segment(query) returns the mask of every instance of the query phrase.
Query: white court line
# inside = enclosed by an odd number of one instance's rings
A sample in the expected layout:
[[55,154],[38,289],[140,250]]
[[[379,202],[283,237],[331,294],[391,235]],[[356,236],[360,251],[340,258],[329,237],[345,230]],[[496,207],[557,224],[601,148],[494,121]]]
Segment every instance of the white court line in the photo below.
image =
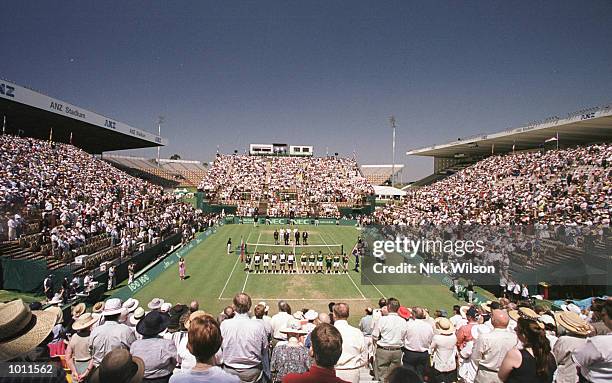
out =
[[[238,262],[240,258],[241,257],[236,257],[236,260],[234,265],[232,269],[220,294],[218,298],[220,300],[231,278]],[[247,238],[247,242],[251,234],[252,230],[251,230]]]
[[[361,302],[365,299],[361,298],[281,298],[267,297],[269,298],[253,297],[251,301],[278,301],[282,300],[287,301],[323,301],[327,302],[335,300],[338,301],[342,300],[343,301],[357,301]],[[233,300],[233,298],[222,298],[219,300]],[[369,298],[369,300],[375,300],[379,298]]]
[[[370,285],[374,287],[376,290],[381,296],[382,297],[387,297],[386,295],[382,293],[378,287],[374,284],[373,283],[366,274],[363,273],[363,269],[361,272],[361,273],[370,283]],[[352,260],[352,256],[348,259],[350,259],[349,263],[353,262],[353,266],[355,263],[355,262],[356,261]],[[329,233],[325,233],[331,238],[333,239]],[[356,243],[352,250],[354,250],[357,245]]]
[[[363,293],[359,288],[350,275],[347,270],[347,272],[346,274],[353,284],[354,286],[360,294],[362,296],[363,300],[367,300],[367,299]],[[329,246],[323,237],[320,233],[318,233],[320,237],[323,241],[330,251],[332,251],[331,247],[329,247]]]
[[[245,293],[243,292],[245,291],[249,276],[250,272],[247,272],[246,275],[245,281],[241,292]],[[261,236],[262,232],[260,231],[258,238],[257,243],[253,252],[254,255],[257,251],[257,248],[259,244],[259,240]],[[247,266],[250,268],[250,265]]]

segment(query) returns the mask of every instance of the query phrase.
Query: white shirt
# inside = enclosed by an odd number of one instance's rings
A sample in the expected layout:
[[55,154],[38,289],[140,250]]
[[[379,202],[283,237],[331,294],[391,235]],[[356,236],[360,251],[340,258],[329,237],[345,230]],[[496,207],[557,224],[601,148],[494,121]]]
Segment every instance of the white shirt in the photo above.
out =
[[247,314],[237,314],[234,317],[223,321],[220,327],[223,340],[221,348],[223,360],[224,364],[232,368],[237,369],[252,368],[258,366],[262,361],[262,357],[267,345],[267,337],[263,322],[251,320]]
[[404,341],[404,347],[408,350],[416,352],[424,352],[429,350],[434,335],[432,326],[426,321],[422,319],[418,319],[414,320],[411,320],[406,323],[406,331]]
[[391,312],[387,315],[379,318],[377,326],[374,329],[372,335],[374,339],[379,339],[376,344],[386,347],[400,347],[403,345],[406,332],[406,321],[396,313]]
[[448,318],[455,328],[457,330],[462,326],[466,324],[467,324],[467,320],[462,317],[462,316],[458,314],[454,314],[451,318]]
[[285,312],[279,312],[272,317],[270,321],[270,325],[272,326],[273,332],[273,338],[279,339],[286,340],[286,334],[280,332],[280,330],[288,326],[289,322],[294,318],[291,315]]
[[612,334],[601,335],[589,338],[584,346],[575,350],[572,356],[573,361],[580,367],[581,374],[589,381],[595,383],[606,383],[612,381]]
[[488,371],[497,372],[507,352],[517,345],[518,339],[515,333],[510,332],[505,329],[495,328],[491,333],[481,334],[475,342],[471,358],[479,368],[478,374],[480,374],[482,368]]
[[457,349],[456,345],[457,339],[455,334],[447,335],[436,334],[433,337],[431,345],[432,361],[433,367],[440,372],[445,372],[454,370],[456,367],[456,359]]
[[363,333],[358,329],[348,324],[346,320],[335,320],[334,325],[342,335],[342,353],[335,367],[338,370],[354,369],[364,367],[368,359],[368,353]]

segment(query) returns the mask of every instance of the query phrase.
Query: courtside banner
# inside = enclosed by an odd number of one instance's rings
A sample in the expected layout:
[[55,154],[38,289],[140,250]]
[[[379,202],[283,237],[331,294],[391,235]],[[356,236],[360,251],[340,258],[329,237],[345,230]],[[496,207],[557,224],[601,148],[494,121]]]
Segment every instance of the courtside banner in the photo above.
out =
[[[354,226],[358,223],[356,220],[345,219],[323,218],[263,218],[259,217],[257,221],[258,224],[281,225],[331,225]],[[254,224],[254,218],[250,217],[226,216],[225,221],[227,223],[242,224]]]
[[512,226],[477,225],[415,226],[388,226],[370,226],[362,232],[361,261],[362,283],[378,285],[418,285],[442,283],[457,290],[470,285],[489,286],[499,289],[511,287],[519,283],[534,287],[543,283],[549,285],[570,285],[601,286],[610,285],[612,266],[609,256],[612,252],[611,244],[606,239],[610,229],[585,226],[516,225]]
[[211,235],[216,233],[216,227],[208,229],[204,232],[197,234],[195,239],[191,240],[188,244],[182,247],[168,256],[163,260],[137,277],[133,282],[122,288],[111,297],[115,298],[119,298],[123,301],[133,296],[137,292],[143,289],[163,272],[177,263],[180,258],[184,258],[188,256],[190,252]]

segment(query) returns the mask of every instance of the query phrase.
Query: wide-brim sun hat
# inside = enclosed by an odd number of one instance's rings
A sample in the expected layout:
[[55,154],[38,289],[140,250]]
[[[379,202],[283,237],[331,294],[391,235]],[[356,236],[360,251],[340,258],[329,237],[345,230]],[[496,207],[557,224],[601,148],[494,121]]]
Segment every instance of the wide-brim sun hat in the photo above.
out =
[[282,332],[280,333],[289,334],[304,335],[308,334],[308,332],[296,326],[287,326],[289,327],[285,327],[278,331]]
[[99,314],[83,313],[72,325],[72,329],[76,331],[82,330],[88,328],[98,321],[99,319]]
[[54,327],[57,318],[55,313],[46,311],[31,311],[27,305],[20,299],[4,304],[0,304],[0,361],[5,362],[11,360],[32,350],[48,337]]
[[144,362],[141,358],[131,355],[128,350],[121,348],[116,348],[106,355],[97,369],[93,373],[89,381],[93,383],[122,382],[127,383],[138,383],[142,382],[144,374]]
[[313,321],[318,317],[318,313],[317,312],[313,310],[309,310],[304,314],[304,318],[309,321]]
[[444,317],[439,317],[435,319],[436,327],[438,333],[444,335],[450,335],[455,333],[455,329],[454,326],[450,320]]
[[540,316],[534,311],[532,309],[525,307],[520,307],[516,310],[512,310],[508,312],[509,317],[513,320],[518,322],[519,319],[524,319],[536,322],[543,329],[545,324],[538,320]]
[[104,316],[110,316],[120,314],[122,313],[123,309],[121,300],[118,298],[109,298],[104,304],[104,308],[102,312],[103,317]]
[[557,324],[561,326],[569,332],[572,333],[583,336],[585,336],[591,333],[592,329],[586,321],[580,317],[580,315],[574,312],[570,311],[562,311],[555,314]]
[[577,314],[581,314],[581,310],[580,307],[573,303],[568,303],[570,304],[562,304],[561,307],[562,310],[565,311],[573,312]]
[[129,323],[133,326],[136,326],[139,321],[145,316],[145,311],[142,307],[138,307],[134,312],[129,315],[128,319]]
[[77,318],[82,315],[86,311],[86,307],[85,303],[81,302],[82,303],[79,303],[72,308],[72,316],[75,318]]
[[466,319],[466,314],[467,312],[470,308],[470,306],[461,306],[460,309],[460,314],[462,318]]
[[102,301],[95,303],[92,309],[92,312],[95,313],[102,313],[102,312],[104,308],[104,302]]
[[159,310],[164,302],[164,300],[160,298],[154,298],[148,303],[147,307],[151,310]]
[[492,301],[488,300],[490,301],[488,301],[481,303],[480,307],[486,312],[489,313],[491,312],[491,308],[490,306],[492,302]]
[[163,313],[156,311],[152,311],[147,314],[140,320],[136,326],[136,331],[140,334],[148,337],[155,336],[167,329],[169,322],[169,316]]
[[136,310],[139,306],[139,300],[132,298],[128,298],[123,304],[122,306],[130,313]]

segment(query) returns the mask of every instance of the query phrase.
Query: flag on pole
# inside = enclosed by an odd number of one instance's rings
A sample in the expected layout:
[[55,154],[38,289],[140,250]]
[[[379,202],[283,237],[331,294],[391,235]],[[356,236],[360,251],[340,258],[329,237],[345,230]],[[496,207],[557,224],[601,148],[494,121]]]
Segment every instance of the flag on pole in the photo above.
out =
[[3,124],[2,133],[4,136],[6,129],[6,115],[4,115],[3,118]]
[[70,135],[69,143],[72,145],[73,143],[73,134],[71,130]]
[[51,142],[53,139],[53,129],[51,126],[50,130],[49,141]]
[[553,142],[558,140],[558,138],[556,137],[552,137],[550,138],[545,140],[545,142]]
[[515,150],[515,143],[513,140],[512,151],[513,153]]

